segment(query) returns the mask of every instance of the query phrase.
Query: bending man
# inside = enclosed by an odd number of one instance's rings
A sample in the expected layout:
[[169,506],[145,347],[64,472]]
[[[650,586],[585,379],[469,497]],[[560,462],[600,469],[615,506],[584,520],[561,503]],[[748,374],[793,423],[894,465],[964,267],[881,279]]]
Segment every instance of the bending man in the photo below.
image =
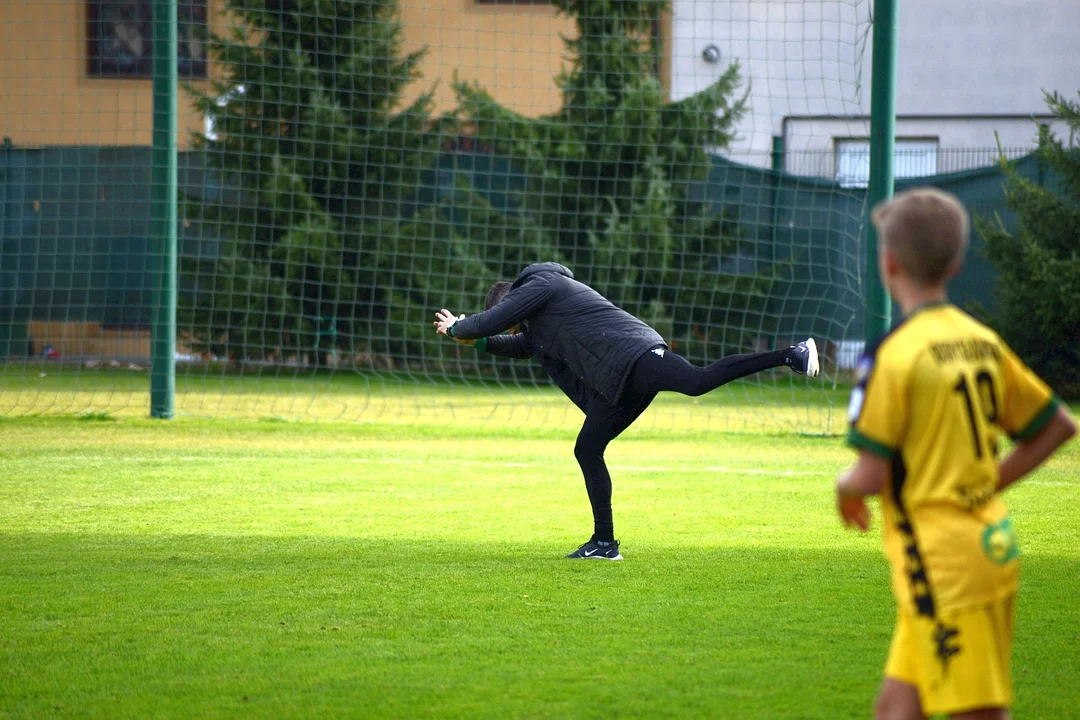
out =
[[574,452],[582,470],[594,518],[594,535],[567,558],[620,560],[619,543],[614,536],[611,503],[611,480],[603,456],[608,444],[640,416],[660,391],[672,391],[697,397],[733,380],[771,368],[787,366],[799,374],[817,375],[819,367],[816,345],[813,338],[786,349],[724,357],[706,367],[696,367],[669,349],[660,335],[650,326],[614,305],[590,287],[573,279],[573,272],[558,263],[550,262],[528,265],[514,283],[499,281],[487,293],[484,312],[466,318],[455,316],[445,309],[436,314],[436,332],[492,354],[514,358],[536,357],[549,376],[586,415]]

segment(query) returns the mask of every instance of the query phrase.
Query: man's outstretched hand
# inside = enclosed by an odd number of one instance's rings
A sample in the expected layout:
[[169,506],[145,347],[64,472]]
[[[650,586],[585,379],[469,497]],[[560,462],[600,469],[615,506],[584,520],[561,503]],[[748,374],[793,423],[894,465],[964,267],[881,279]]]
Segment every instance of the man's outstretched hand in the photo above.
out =
[[[436,321],[432,323],[436,327],[436,331],[439,335],[448,336],[447,329],[456,322],[465,318],[465,315],[455,316],[445,308],[435,313]],[[471,340],[452,338],[459,343],[471,346],[476,344],[476,339]]]

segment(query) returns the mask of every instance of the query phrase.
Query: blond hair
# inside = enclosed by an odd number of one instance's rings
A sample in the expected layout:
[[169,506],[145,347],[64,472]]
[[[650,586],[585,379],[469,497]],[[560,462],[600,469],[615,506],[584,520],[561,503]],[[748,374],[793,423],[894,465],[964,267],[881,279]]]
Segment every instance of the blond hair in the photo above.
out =
[[918,283],[930,286],[943,285],[948,279],[954,266],[964,257],[968,243],[970,222],[968,213],[956,196],[932,187],[921,187],[898,193],[891,199],[880,203],[873,209],[871,220],[878,232],[879,240],[893,255],[904,272]]

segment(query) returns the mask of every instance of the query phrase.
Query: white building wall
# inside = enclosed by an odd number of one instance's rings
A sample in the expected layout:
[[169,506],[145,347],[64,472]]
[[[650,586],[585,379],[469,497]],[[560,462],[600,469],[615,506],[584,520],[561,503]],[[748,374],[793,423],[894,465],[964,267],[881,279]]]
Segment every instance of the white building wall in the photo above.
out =
[[[827,174],[835,138],[855,138],[868,136],[871,56],[871,0],[673,0],[672,93],[677,100],[707,87],[734,60],[740,63],[749,88],[749,112],[740,124],[731,155],[737,160],[761,166],[770,165],[773,135],[784,135],[788,171],[801,172],[816,152],[817,174]],[[1072,96],[1080,87],[1075,50],[1075,35],[1080,26],[1080,0],[900,0],[898,100],[898,137],[937,138],[941,149],[1003,146],[1033,146],[1036,132],[1031,116],[1046,115],[1041,89],[1056,90]],[[721,61],[711,65],[701,55],[710,44],[720,50]]]

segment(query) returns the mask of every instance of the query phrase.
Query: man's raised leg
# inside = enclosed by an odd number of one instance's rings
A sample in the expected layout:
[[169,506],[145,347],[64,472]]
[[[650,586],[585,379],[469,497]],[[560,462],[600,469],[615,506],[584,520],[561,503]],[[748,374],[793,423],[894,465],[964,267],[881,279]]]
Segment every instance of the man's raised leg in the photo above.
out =
[[716,361],[705,367],[695,366],[681,356],[663,347],[652,348],[637,361],[627,385],[636,393],[671,391],[695,397],[702,395],[734,380],[772,368],[787,366],[800,374],[816,376],[819,370],[819,363],[816,344],[812,338],[788,349],[727,356]]

